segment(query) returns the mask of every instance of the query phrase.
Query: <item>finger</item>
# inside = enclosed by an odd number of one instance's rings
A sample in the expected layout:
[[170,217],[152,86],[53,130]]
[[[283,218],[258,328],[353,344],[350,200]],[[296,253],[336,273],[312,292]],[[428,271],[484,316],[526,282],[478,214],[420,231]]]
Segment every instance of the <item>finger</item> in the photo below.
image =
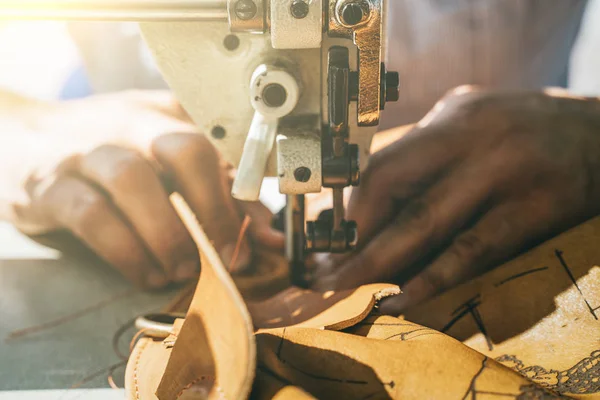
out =
[[451,245],[434,261],[420,273],[403,286],[403,294],[385,307],[394,313],[402,312],[410,307],[421,303],[449,289],[480,275],[495,266],[509,259],[545,238],[555,230],[548,224],[555,213],[555,206],[543,196],[535,196],[527,199],[503,204],[489,212],[469,230],[456,237]]
[[151,252],[159,262],[170,280],[179,282],[195,278],[199,272],[199,257],[197,249],[189,233],[177,215],[169,199],[168,194],[161,184],[159,177],[149,162],[135,151],[117,146],[102,146],[93,151],[82,159],[79,168],[79,173],[87,179],[103,188]]
[[353,191],[348,208],[348,218],[357,222],[359,233],[359,248],[369,242],[389,221],[395,213],[395,204],[400,201],[409,199],[424,192],[449,169],[451,164],[462,155],[461,147],[451,143],[451,135],[443,134],[436,126],[423,129],[415,127],[412,131],[400,140],[373,155],[366,170],[363,174],[361,180],[361,185]]
[[389,132],[387,136],[400,138],[396,142],[383,148],[372,156],[365,172],[362,176],[359,188],[354,192],[349,205],[348,217],[358,223],[359,247],[369,242],[372,238],[394,214],[394,206],[396,202],[405,200],[423,192],[434,182],[440,179],[453,163],[464,158],[472,148],[472,142],[464,138],[471,125],[465,124],[464,114],[476,108],[477,100],[482,97],[480,89],[471,85],[464,85],[449,91],[421,121],[411,129],[405,127]]
[[397,217],[368,244],[347,260],[330,275],[322,278],[318,284],[322,289],[350,289],[364,284],[389,281],[427,255],[428,250],[437,246],[447,240],[447,237],[461,228],[478,212],[492,194],[488,187],[493,187],[493,180],[488,177],[484,170],[471,168],[467,165],[457,170],[422,196],[414,200],[399,213]]
[[[204,136],[196,134],[172,134],[160,137],[153,144],[152,151],[156,158],[172,175],[180,192],[192,209],[205,230],[213,242],[225,265],[230,265],[233,256],[241,227],[241,219],[233,199],[230,194],[230,190],[220,158],[216,150]],[[236,261],[236,265],[230,267],[232,271],[239,271],[246,268],[250,264],[251,254],[247,239],[243,239]]]
[[104,195],[82,180],[72,177],[60,177],[50,184],[40,197],[35,200],[47,217],[53,220],[56,224],[69,230],[82,241],[100,257],[113,266],[129,280],[139,286],[151,288],[158,288],[166,285],[168,280],[157,264],[147,252],[143,244],[129,227],[126,222],[122,220],[114,206]]
[[238,204],[243,213],[251,218],[251,223],[249,227],[249,231],[254,241],[263,246],[276,249],[283,249],[285,242],[284,234],[274,229],[271,224],[273,214],[265,205],[260,202],[244,202],[240,201]]

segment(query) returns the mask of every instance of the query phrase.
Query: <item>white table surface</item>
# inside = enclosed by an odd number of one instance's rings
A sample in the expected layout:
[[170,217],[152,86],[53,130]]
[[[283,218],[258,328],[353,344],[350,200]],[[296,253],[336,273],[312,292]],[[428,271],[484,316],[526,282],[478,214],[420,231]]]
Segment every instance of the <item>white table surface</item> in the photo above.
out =
[[0,400],[120,400],[124,399],[124,390],[104,389],[76,389],[74,390],[66,390],[22,391],[0,391]]

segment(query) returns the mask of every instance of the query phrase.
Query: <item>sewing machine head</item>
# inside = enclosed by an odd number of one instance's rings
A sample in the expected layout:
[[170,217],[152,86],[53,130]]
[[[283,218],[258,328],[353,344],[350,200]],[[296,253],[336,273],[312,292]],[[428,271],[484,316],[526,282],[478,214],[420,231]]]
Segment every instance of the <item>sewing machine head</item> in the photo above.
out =
[[[264,176],[278,176],[280,192],[289,196],[286,219],[287,255],[291,263],[293,280],[299,284],[303,279],[304,252],[343,252],[353,249],[357,240],[356,225],[344,218],[343,188],[359,184],[360,166],[367,160],[371,140],[386,102],[398,100],[398,74],[387,72],[384,65],[384,0],[34,0],[0,0],[0,17],[53,18],[111,20],[137,20],[166,80],[192,118],[228,161],[239,168],[233,187],[234,198],[257,201]],[[324,188],[333,188],[334,208],[332,217],[308,223],[305,235],[304,194],[320,192]]]

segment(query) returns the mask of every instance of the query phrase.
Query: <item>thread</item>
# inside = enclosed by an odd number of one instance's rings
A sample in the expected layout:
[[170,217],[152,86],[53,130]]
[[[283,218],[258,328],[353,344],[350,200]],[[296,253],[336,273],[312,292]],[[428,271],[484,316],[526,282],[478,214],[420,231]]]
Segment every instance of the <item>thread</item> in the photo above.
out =
[[231,260],[229,267],[229,271],[231,271],[235,265],[239,256],[239,252],[240,252],[243,241],[252,220],[250,216],[246,215],[244,219],[239,233],[234,251]]
[[137,289],[128,290],[102,301],[78,311],[41,324],[18,330],[12,332],[5,338],[5,342],[17,339],[57,327],[66,323],[70,322],[100,309],[114,302],[125,298],[137,293]]

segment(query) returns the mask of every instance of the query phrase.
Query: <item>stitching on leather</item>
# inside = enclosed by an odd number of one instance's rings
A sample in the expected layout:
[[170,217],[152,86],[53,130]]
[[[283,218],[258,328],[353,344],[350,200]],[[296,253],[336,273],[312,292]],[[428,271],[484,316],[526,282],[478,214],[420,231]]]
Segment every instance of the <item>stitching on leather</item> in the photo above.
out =
[[138,354],[137,354],[134,366],[133,377],[135,392],[135,396],[137,400],[140,400],[140,394],[138,382],[138,375],[139,367],[141,356],[143,352],[146,348],[148,344],[148,341],[144,341],[144,342],[138,350]]
[[214,381],[215,377],[211,376],[202,376],[194,380],[187,385],[180,391],[176,397],[176,399],[178,399],[182,396],[185,391],[189,389],[195,384],[208,378],[212,378]]

